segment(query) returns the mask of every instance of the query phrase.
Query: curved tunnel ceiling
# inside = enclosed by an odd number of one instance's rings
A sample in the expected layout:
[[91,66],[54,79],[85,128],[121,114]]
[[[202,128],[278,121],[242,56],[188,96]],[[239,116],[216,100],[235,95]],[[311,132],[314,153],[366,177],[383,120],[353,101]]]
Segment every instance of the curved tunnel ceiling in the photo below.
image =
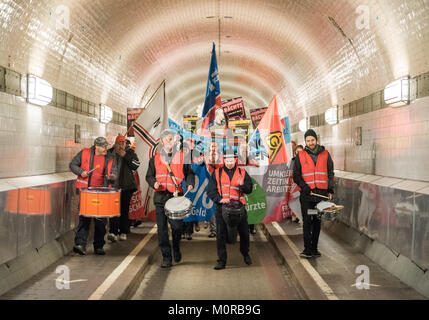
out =
[[[252,108],[267,106],[275,93],[278,97],[280,113],[291,116],[293,123],[308,115],[322,112],[333,105],[346,103],[381,89],[389,82],[405,75],[414,75],[428,71],[429,1],[417,0],[350,1],[346,0],[269,0],[259,1],[231,0],[225,1],[175,0],[91,0],[59,1],[1,0],[0,5],[0,64],[23,73],[32,73],[45,79],[58,88],[90,101],[106,103],[118,112],[125,113],[126,107],[136,107],[145,102],[161,81],[166,79],[167,99],[170,114],[178,121],[183,114],[194,114],[204,101],[212,41],[216,44],[222,100],[242,96],[247,107]],[[68,29],[56,30],[57,9],[64,4],[70,13],[70,25]],[[357,24],[360,14],[357,10],[362,5],[368,9],[369,28],[359,28]],[[145,90],[148,94],[142,99]]]

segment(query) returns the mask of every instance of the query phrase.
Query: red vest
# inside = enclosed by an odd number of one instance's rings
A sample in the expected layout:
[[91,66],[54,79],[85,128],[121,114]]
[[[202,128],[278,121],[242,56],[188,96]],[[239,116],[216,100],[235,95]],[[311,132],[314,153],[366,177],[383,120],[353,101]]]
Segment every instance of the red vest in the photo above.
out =
[[[237,166],[233,176],[232,181],[231,182],[228,175],[223,168],[222,170],[222,174],[220,178],[220,168],[215,169],[215,175],[217,183],[218,190],[221,195],[223,200],[224,199],[239,200],[245,206],[246,202],[244,195],[240,190],[238,182],[238,178],[241,176],[244,181],[244,176],[241,171]],[[222,185],[219,185],[221,181]]]
[[[176,191],[176,187],[168,170],[166,163],[163,159],[160,153],[156,153],[154,161],[156,172],[156,180],[160,183],[160,187],[154,191],[156,192],[163,191],[167,190],[173,193]],[[179,187],[178,192],[183,192],[182,183],[184,178],[183,169],[183,152],[176,152],[170,164],[170,168],[174,176]]]
[[[81,166],[80,166],[83,170],[88,172],[89,171],[94,168],[90,168],[91,149],[90,148],[86,148],[82,150],[81,159]],[[83,176],[78,176],[77,180],[76,181],[76,187],[77,189],[88,188],[89,186],[88,187],[89,175],[85,178],[81,177]],[[107,166],[107,174],[109,174],[110,175],[113,162],[113,159],[110,159]]]
[[325,150],[319,154],[316,165],[314,165],[314,162],[310,156],[306,151],[299,152],[299,157],[301,165],[301,170],[303,179],[312,190],[316,188],[321,189],[328,189],[328,175],[327,168],[328,152],[329,151]]

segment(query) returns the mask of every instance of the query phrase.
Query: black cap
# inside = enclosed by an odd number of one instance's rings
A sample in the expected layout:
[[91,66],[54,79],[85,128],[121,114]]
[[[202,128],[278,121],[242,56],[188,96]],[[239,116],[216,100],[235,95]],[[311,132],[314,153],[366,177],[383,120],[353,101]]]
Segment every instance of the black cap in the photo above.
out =
[[312,129],[308,129],[305,133],[304,137],[306,140],[306,137],[311,136],[312,136],[317,140],[318,140],[316,132]]

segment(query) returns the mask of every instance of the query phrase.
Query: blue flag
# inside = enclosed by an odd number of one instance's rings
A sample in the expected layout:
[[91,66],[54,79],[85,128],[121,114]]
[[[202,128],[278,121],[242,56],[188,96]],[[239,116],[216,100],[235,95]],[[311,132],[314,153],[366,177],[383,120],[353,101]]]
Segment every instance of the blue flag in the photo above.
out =
[[217,61],[216,57],[215,44],[213,43],[212,53],[209,72],[208,77],[204,105],[202,115],[203,120],[202,123],[201,128],[203,132],[212,125],[216,117],[216,110],[221,107],[222,102],[221,101],[220,89],[218,69]]

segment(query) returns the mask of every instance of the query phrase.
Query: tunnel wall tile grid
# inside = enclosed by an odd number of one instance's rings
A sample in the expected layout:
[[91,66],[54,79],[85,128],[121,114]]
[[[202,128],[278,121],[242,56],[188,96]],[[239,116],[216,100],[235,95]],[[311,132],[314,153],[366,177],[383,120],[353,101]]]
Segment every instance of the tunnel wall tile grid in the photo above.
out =
[[416,192],[411,192],[345,178],[337,178],[337,183],[335,191],[335,198],[336,202],[344,205],[343,213],[338,216],[339,220],[371,238],[385,244],[397,255],[401,254],[412,260],[423,270],[429,269],[429,195]]

